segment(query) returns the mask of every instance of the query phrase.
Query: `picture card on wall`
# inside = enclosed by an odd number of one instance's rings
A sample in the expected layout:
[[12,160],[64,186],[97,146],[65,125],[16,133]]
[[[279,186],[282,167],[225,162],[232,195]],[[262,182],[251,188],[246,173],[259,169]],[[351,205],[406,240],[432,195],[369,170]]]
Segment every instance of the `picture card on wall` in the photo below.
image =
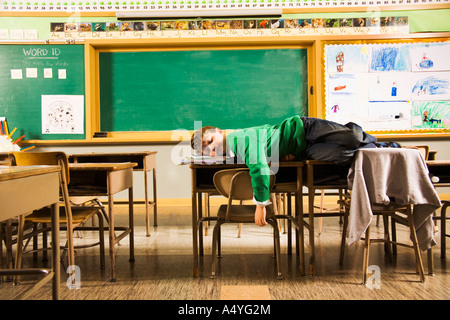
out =
[[411,71],[417,72],[426,71],[450,71],[450,42],[437,42],[433,43],[417,43],[411,45]]

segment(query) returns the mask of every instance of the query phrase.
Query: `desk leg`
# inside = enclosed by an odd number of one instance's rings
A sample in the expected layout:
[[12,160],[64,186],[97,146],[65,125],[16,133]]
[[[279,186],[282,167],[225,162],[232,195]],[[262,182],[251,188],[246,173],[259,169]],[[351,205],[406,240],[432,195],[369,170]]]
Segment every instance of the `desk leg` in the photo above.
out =
[[192,228],[193,250],[193,276],[195,277],[199,277],[198,244],[197,221],[197,194],[195,189],[196,183],[196,170],[192,168],[191,172],[192,178],[191,177],[192,185]]
[[116,281],[115,272],[115,247],[116,241],[115,243],[114,225],[113,204],[113,195],[109,193],[108,198],[108,205],[109,227],[109,244],[110,266],[110,279],[111,283]]
[[[197,224],[203,217],[202,204],[203,206],[203,193],[198,193],[197,196]],[[199,256],[203,256],[204,255],[203,246],[203,228],[197,228],[198,236],[198,240],[199,246],[198,250],[199,252]],[[219,250],[219,254],[220,256],[220,252]]]
[[146,222],[146,236],[149,237],[150,235],[150,223],[149,212],[148,193],[148,176],[146,168],[144,168],[144,181],[145,189],[144,187],[145,195],[145,204]]
[[304,225],[303,202],[303,196],[302,192],[297,192],[295,197],[296,205],[296,218],[299,224],[299,230],[295,233],[297,234],[296,239],[296,246],[297,252],[300,257],[300,275],[305,277],[305,265],[304,230]]
[[192,198],[192,226],[193,248],[193,276],[195,277],[199,277],[199,258],[198,253],[199,255],[198,240],[198,230],[197,225],[198,221],[197,216],[197,196],[195,192],[194,191]]
[[133,191],[133,187],[130,187],[129,190],[129,229],[130,227],[129,242],[130,257],[129,262],[133,262],[135,261],[134,252],[134,204]]
[[[288,255],[291,255],[292,253],[292,239],[291,224],[289,219],[288,222],[288,236],[287,247]],[[291,211],[292,205],[291,200],[292,194],[290,193],[286,193],[287,199],[287,215],[291,217],[292,215],[292,209]]]
[[315,256],[314,235],[314,201],[315,191],[312,187],[308,190],[309,196],[308,194],[309,205],[308,203],[309,217],[309,235],[310,255],[310,274],[311,276],[315,275]]
[[52,281],[52,294],[53,300],[59,300],[60,273],[60,257],[59,234],[59,230],[60,226],[59,219],[59,205],[60,204],[56,203],[51,206],[52,221],[51,225],[52,251],[52,267],[54,275]]
[[156,168],[153,168],[153,177],[152,175],[153,181],[153,201],[154,219],[154,227],[158,226],[157,225],[157,194],[156,177]]

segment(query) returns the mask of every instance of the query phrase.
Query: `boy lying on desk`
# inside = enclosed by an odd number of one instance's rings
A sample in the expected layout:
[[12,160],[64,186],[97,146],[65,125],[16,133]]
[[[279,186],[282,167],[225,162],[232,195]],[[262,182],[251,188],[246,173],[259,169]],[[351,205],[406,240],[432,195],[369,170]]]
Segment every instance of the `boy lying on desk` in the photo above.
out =
[[225,155],[229,157],[236,156],[248,166],[252,182],[256,207],[255,214],[255,223],[260,226],[266,225],[266,213],[265,206],[269,204],[270,194],[269,185],[270,179],[269,160],[291,161],[308,159],[332,161],[338,164],[350,164],[356,151],[363,147],[375,147],[376,138],[364,132],[361,127],[353,123],[341,124],[317,118],[294,116],[286,119],[277,125],[266,125],[238,130],[226,134],[219,128],[207,126],[195,131],[190,142],[195,153],[207,156],[218,156]]

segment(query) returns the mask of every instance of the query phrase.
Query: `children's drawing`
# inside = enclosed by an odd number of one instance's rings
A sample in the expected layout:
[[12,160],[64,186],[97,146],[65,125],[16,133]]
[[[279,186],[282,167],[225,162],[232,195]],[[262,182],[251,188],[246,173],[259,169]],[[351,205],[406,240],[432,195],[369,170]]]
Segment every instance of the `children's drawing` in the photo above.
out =
[[411,71],[446,71],[450,70],[450,59],[448,59],[450,52],[450,42],[441,42],[437,43],[417,43],[411,45]]
[[335,121],[340,123],[352,121],[355,119],[355,115],[358,111],[357,107],[356,98],[355,96],[332,96],[327,101],[327,105],[331,106],[327,110],[327,116],[326,116],[328,120]]
[[414,128],[423,128],[427,129],[440,128],[450,128],[450,101],[414,101],[412,108],[412,124]]
[[42,125],[42,134],[82,134],[84,131],[84,96],[80,95],[41,95]]
[[328,81],[328,89],[330,95],[354,95],[356,91],[356,77],[351,74],[344,74],[336,73],[330,75]]
[[411,128],[411,102],[405,101],[388,101],[384,102],[369,102],[369,119],[368,123],[370,130],[390,130],[393,128],[400,130],[406,130]]
[[326,54],[327,72],[330,73],[340,72],[345,73],[350,73],[367,72],[368,68],[367,61],[368,61],[367,46],[365,45],[327,45],[325,51],[326,49]]
[[394,101],[407,101],[411,100],[411,79],[410,75],[406,73],[399,73],[371,73],[369,76],[369,83],[368,87],[369,91],[369,101],[373,102]]
[[450,100],[450,72],[437,72],[435,73],[420,73],[414,74],[412,86],[412,100]]
[[450,58],[450,41],[443,42],[401,43],[392,43],[325,45],[325,52],[326,119],[342,123],[352,121],[362,126],[365,130],[389,131],[421,129],[427,130],[440,129],[450,130]]
[[410,64],[409,45],[405,44],[399,45],[371,45],[370,56],[370,72],[404,71],[410,71]]

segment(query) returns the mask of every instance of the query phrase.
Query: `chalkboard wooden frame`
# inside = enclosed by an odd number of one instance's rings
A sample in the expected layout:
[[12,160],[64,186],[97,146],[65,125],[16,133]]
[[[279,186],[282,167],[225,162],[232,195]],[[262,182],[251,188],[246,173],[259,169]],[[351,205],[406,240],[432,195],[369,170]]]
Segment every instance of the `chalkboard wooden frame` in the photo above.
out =
[[[130,41],[117,41],[89,43],[86,48],[88,64],[95,72],[90,74],[87,82],[89,85],[89,94],[87,96],[91,103],[97,107],[92,109],[90,114],[92,141],[99,142],[114,142],[116,143],[132,141],[136,143],[142,142],[165,143],[175,143],[188,140],[192,131],[188,130],[174,131],[164,131],[116,132],[106,132],[106,137],[98,138],[94,136],[94,132],[101,132],[100,103],[100,63],[99,59],[100,53],[107,52],[128,52],[155,51],[159,52],[166,51],[193,51],[198,50],[202,51],[215,50],[257,50],[280,49],[305,49],[307,52],[307,89],[313,86],[315,80],[313,69],[316,59],[314,56],[314,41],[310,39],[306,40],[278,38],[273,37],[269,39],[253,38],[236,40],[236,39],[189,39],[162,39],[151,41],[145,41],[137,43]],[[307,90],[308,100],[308,116],[315,116],[315,111],[317,108],[314,97],[311,90]]]

